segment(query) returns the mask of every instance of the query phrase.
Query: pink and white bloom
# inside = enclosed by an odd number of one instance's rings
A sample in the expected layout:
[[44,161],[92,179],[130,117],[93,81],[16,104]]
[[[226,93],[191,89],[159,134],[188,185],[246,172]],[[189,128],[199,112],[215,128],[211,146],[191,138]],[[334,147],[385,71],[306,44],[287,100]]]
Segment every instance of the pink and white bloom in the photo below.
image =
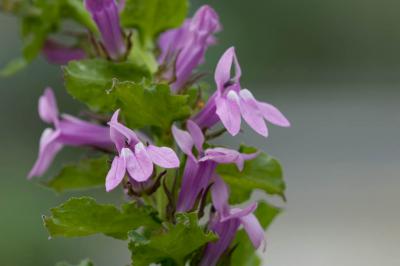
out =
[[[260,153],[248,154],[243,154],[238,152],[238,151],[225,148],[209,148],[203,151],[203,146],[205,138],[201,130],[197,124],[190,120],[188,120],[186,126],[188,131],[185,131],[173,126],[172,131],[175,141],[180,148],[188,157],[185,167],[182,183],[181,190],[178,197],[177,210],[180,212],[186,212],[191,210],[194,206],[196,201],[207,188],[215,174],[215,170],[218,164],[228,164],[235,163],[239,170],[243,169],[245,160],[250,160],[256,157]],[[197,152],[197,157],[193,153],[193,148],[195,148]]]
[[165,147],[158,147],[150,144],[148,145],[143,143],[135,132],[118,122],[119,110],[117,110],[113,115],[109,123],[108,124],[110,128],[110,136],[119,154],[113,160],[111,168],[108,173],[106,179],[106,190],[110,191],[117,187],[122,181],[126,173],[129,173],[129,178],[136,182],[147,182],[153,173],[154,164],[164,168],[175,168],[179,167],[180,162],[175,152],[171,148]]
[[90,146],[102,149],[108,149],[112,148],[112,142],[109,135],[110,135],[109,130],[107,127],[87,122],[72,116],[65,114],[59,115],[59,113],[54,93],[51,88],[47,88],[39,99],[39,115],[44,122],[54,125],[54,129],[48,128],[44,131],[41,137],[38,157],[28,176],[30,178],[43,175],[50,165],[56,155],[65,145],[72,146]]
[[158,59],[159,63],[170,67],[163,77],[169,80],[176,79],[172,84],[172,89],[174,92],[178,92],[189,82],[196,67],[197,67],[204,62],[205,54],[208,47],[216,42],[214,34],[220,31],[222,27],[220,24],[218,15],[214,9],[207,5],[205,5],[198,9],[193,18],[187,19],[181,27],[167,31],[160,36],[159,41],[159,45],[161,52],[160,56]]
[[264,231],[257,218],[253,213],[257,207],[256,203],[251,204],[247,207],[243,209],[237,208],[231,208],[228,203],[229,193],[228,187],[220,177],[216,176],[213,186],[211,188],[211,192],[213,205],[217,212],[211,219],[209,225],[209,229],[216,233],[219,237],[218,242],[207,244],[201,261],[199,265],[202,266],[212,266],[216,265],[221,256],[228,248],[234,239],[237,232],[240,228],[241,225],[248,235],[255,249],[257,249],[263,244],[265,245]]
[[[285,127],[289,127],[290,123],[285,117],[277,108],[270,104],[265,102],[261,102],[255,99],[252,93],[247,89],[242,89],[240,83],[241,69],[235,53],[235,49],[231,47],[222,56],[216,68],[215,75],[215,79],[217,90],[210,98],[206,105],[193,119],[201,128],[209,128],[221,121],[224,126],[230,134],[234,136],[239,133],[241,126],[241,119],[243,118],[251,128],[264,137],[268,137],[268,130],[266,121],[278,126]],[[232,66],[234,69],[234,77],[231,76]]]

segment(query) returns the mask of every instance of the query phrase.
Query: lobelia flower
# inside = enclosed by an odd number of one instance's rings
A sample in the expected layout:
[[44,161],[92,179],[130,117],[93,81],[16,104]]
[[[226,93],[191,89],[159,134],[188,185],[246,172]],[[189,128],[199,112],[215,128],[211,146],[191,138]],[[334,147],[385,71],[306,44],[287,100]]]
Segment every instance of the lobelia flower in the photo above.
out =
[[257,249],[264,243],[265,247],[264,231],[258,220],[253,213],[257,207],[256,203],[251,204],[247,207],[243,209],[235,208],[230,208],[228,201],[229,194],[228,187],[220,177],[216,176],[213,186],[211,188],[212,202],[217,212],[211,219],[209,225],[209,229],[216,233],[219,237],[218,242],[207,244],[201,261],[199,266],[212,266],[216,265],[220,257],[228,248],[234,239],[237,232],[241,225],[247,233],[255,249]]
[[144,183],[149,180],[153,172],[153,163],[164,168],[178,168],[180,163],[178,157],[172,149],[167,147],[159,147],[152,145],[146,145],[142,143],[135,132],[118,122],[119,110],[117,110],[113,115],[108,125],[110,126],[110,136],[119,154],[113,160],[111,168],[108,173],[106,179],[106,190],[110,191],[117,187],[122,181],[127,171],[132,184]]
[[[122,29],[120,25],[119,15],[119,11],[115,0],[85,0],[85,4],[86,8],[90,13],[98,28],[101,34],[102,42],[107,52],[111,59],[117,60],[124,56],[127,50],[127,47]],[[124,0],[120,4],[119,8],[123,8],[124,4]]]
[[[249,160],[255,158],[259,153],[249,154],[242,154],[235,150],[223,148],[210,148],[203,151],[204,136],[200,128],[193,121],[189,120],[187,122],[187,131],[181,130],[174,126],[172,128],[172,133],[177,144],[184,153],[188,156],[183,175],[181,190],[178,197],[177,211],[182,212],[186,212],[193,209],[198,199],[206,190],[209,185],[211,180],[215,174],[215,170],[218,164],[224,164],[235,163],[240,171],[243,169],[245,160]],[[193,147],[196,148],[198,156],[195,156],[192,151]]]
[[45,123],[53,124],[55,129],[47,128],[43,133],[41,137],[38,157],[28,176],[30,178],[43,175],[50,165],[56,155],[64,145],[75,146],[91,146],[102,149],[111,149],[113,144],[110,138],[109,129],[106,127],[87,122],[72,116],[64,114],[59,115],[58,109],[54,93],[51,88],[47,88],[39,99],[38,111],[41,118]]
[[159,39],[159,45],[161,52],[161,54],[158,60],[160,64],[169,65],[171,66],[163,77],[169,80],[175,80],[171,86],[173,91],[177,92],[189,82],[195,68],[203,62],[207,48],[216,42],[213,34],[214,34],[221,30],[218,14],[209,5],[204,5],[199,9],[191,19],[187,19],[181,27],[177,29],[170,30],[162,34]]
[[80,60],[85,58],[86,56],[85,52],[82,49],[66,46],[55,41],[50,39],[47,39],[43,47],[42,52],[45,57],[47,61],[53,64],[57,64],[64,65],[73,60]]
[[[268,137],[268,129],[265,120],[278,126],[289,127],[290,123],[278,109],[269,103],[257,101],[249,90],[241,88],[240,81],[241,73],[241,69],[235,53],[235,49],[231,47],[222,56],[216,68],[215,75],[215,79],[217,90],[210,98],[205,107],[192,119],[202,128],[209,128],[221,121],[224,126],[230,134],[234,136],[239,133],[241,125],[241,116],[251,128],[264,137]],[[231,78],[231,71],[233,65],[236,74]]]

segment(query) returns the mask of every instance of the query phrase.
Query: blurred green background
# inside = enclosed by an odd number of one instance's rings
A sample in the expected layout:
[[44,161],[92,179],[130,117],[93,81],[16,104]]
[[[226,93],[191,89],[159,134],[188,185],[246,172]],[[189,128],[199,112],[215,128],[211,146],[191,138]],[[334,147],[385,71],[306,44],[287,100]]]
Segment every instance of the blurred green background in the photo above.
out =
[[[400,106],[400,2],[391,0],[234,0],[192,1],[191,13],[203,3],[211,4],[220,14],[225,30],[219,35],[220,45],[210,49],[204,69],[212,73],[219,56],[231,45],[236,46],[243,73],[242,84],[253,91],[257,98],[273,103],[283,111],[293,124],[291,129],[271,128],[270,138],[264,139],[248,130],[237,140],[227,137],[222,140],[225,144],[235,145],[243,141],[258,146],[282,160],[288,185],[288,202],[283,213],[267,233],[268,245],[264,264],[268,266],[289,266],[296,265],[319,266],[353,266],[400,265],[400,217],[398,204],[400,200]],[[61,260],[74,262],[87,257],[92,258],[97,266],[126,265],[130,259],[125,243],[99,236],[82,239],[49,239],[41,224],[41,216],[73,194],[59,196],[24,178],[36,158],[39,137],[45,126],[39,119],[37,113],[37,99],[46,85],[54,86],[62,111],[77,115],[83,106],[73,102],[63,90],[61,70],[39,59],[23,71],[10,78],[0,80],[0,119],[0,266],[47,266]],[[13,17],[0,14],[0,62],[2,66],[20,53],[18,26]],[[101,190],[89,192],[104,202],[117,202],[122,200],[119,191],[107,195]],[[75,149],[65,149],[57,160],[70,159],[79,154]]]

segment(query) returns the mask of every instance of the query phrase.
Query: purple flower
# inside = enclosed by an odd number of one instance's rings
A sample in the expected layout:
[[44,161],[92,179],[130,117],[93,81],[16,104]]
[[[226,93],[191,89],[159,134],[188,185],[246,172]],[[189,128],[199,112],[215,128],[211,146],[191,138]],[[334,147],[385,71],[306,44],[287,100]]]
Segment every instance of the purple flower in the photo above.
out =
[[28,178],[43,175],[50,165],[56,155],[64,145],[77,146],[87,145],[103,149],[108,149],[113,146],[109,134],[109,129],[106,127],[90,123],[66,114],[60,116],[54,94],[51,88],[47,88],[39,99],[39,114],[42,120],[45,122],[53,125],[55,129],[48,128],[43,133],[41,137],[38,157],[33,167],[28,175]]
[[159,147],[152,145],[146,145],[141,142],[135,132],[118,122],[119,110],[113,114],[110,122],[108,123],[110,127],[110,137],[114,143],[119,155],[114,158],[111,168],[108,173],[106,179],[106,190],[110,191],[117,187],[122,181],[127,171],[130,179],[134,182],[146,182],[151,176],[153,172],[153,164],[159,165],[160,167],[167,168],[178,168],[180,163],[177,156],[173,150],[167,147]]
[[[200,128],[193,121],[189,120],[187,122],[187,131],[185,131],[173,126],[172,131],[174,137],[177,144],[188,157],[185,167],[183,177],[181,190],[178,197],[177,210],[180,212],[190,211],[194,206],[199,197],[201,197],[207,188],[215,174],[215,170],[218,164],[224,164],[235,163],[240,171],[242,170],[244,165],[244,161],[255,158],[259,153],[249,154],[242,154],[234,150],[223,148],[210,148],[203,151],[204,137]],[[194,146],[196,148],[198,156],[195,156],[192,151]]]
[[82,49],[69,47],[50,39],[46,40],[46,41],[42,50],[43,55],[44,55],[48,62],[55,64],[65,65],[66,64],[70,61],[75,60],[80,60],[86,57],[85,53]]
[[209,229],[216,233],[219,237],[218,241],[214,243],[210,243],[206,246],[202,260],[199,265],[202,266],[212,266],[216,265],[220,257],[227,249],[235,238],[236,233],[242,224],[244,229],[247,233],[254,247],[257,249],[264,243],[265,247],[264,231],[258,220],[253,213],[257,207],[256,202],[243,209],[235,208],[231,208],[228,204],[229,193],[228,188],[221,178],[217,176],[211,189],[212,198],[213,204],[217,212],[211,219],[209,225]]
[[[215,75],[215,81],[217,86],[217,90],[210,98],[206,105],[193,119],[201,128],[210,128],[220,120],[229,133],[234,136],[240,131],[241,123],[241,118],[243,118],[251,128],[261,135],[267,137],[268,131],[265,120],[273,124],[284,127],[289,127],[290,123],[278,109],[269,103],[257,101],[249,90],[241,88],[240,82],[241,70],[233,47],[227,50],[221,58],[216,68]],[[231,78],[231,71],[233,65],[234,67],[235,75]]]
[[[90,12],[93,19],[97,25],[102,37],[102,42],[107,52],[111,59],[117,60],[124,56],[127,49],[122,29],[120,25],[119,16],[119,11],[117,6],[115,0],[85,0],[86,9]],[[124,0],[120,3],[122,8],[124,4]]]
[[195,68],[203,62],[207,48],[216,42],[213,34],[214,34],[221,30],[218,14],[209,5],[204,5],[196,12],[193,18],[187,19],[181,27],[177,29],[170,30],[162,34],[159,39],[159,46],[161,50],[161,54],[158,61],[162,64],[171,66],[163,77],[170,80],[175,80],[172,86],[173,91],[177,92],[189,82]]

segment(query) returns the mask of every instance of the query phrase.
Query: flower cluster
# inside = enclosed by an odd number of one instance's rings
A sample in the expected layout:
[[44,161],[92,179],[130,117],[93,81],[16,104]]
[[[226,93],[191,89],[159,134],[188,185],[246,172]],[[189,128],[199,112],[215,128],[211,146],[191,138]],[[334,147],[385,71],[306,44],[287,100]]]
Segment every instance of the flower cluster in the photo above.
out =
[[[230,190],[225,177],[217,170],[228,165],[235,165],[233,171],[242,172],[247,164],[261,157],[262,151],[249,152],[217,146],[209,141],[226,132],[235,137],[240,132],[242,119],[256,132],[265,138],[269,135],[267,122],[282,127],[289,127],[290,123],[278,109],[270,104],[256,99],[250,90],[243,88],[240,82],[242,73],[235,49],[231,47],[222,55],[215,69],[213,86],[215,90],[207,100],[198,91],[194,105],[186,104],[190,112],[173,118],[169,126],[165,127],[157,119],[163,119],[163,113],[154,114],[154,109],[142,110],[135,109],[139,100],[126,101],[139,96],[128,89],[122,95],[120,86],[144,86],[140,99],[157,93],[156,85],[163,84],[169,86],[170,90],[158,104],[163,105],[171,99],[188,99],[187,93],[202,76],[196,69],[204,62],[207,49],[217,43],[215,35],[222,29],[217,12],[208,5],[200,7],[192,18],[184,20],[180,26],[162,32],[154,42],[157,47],[148,44],[149,39],[131,37],[142,32],[144,27],[138,27],[136,32],[131,31],[139,22],[131,22],[128,12],[134,10],[133,1],[96,0],[85,0],[83,7],[98,29],[98,34],[89,33],[87,37],[91,42],[82,42],[84,47],[64,45],[49,37],[45,41],[42,50],[49,62],[59,64],[93,61],[107,67],[97,70],[95,64],[90,65],[95,69],[87,69],[84,64],[79,70],[81,89],[71,90],[72,94],[92,107],[95,101],[110,103],[98,114],[99,108],[93,108],[90,121],[59,113],[53,90],[48,87],[39,99],[39,115],[44,122],[52,124],[54,129],[46,129],[41,136],[38,158],[28,176],[42,176],[50,166],[57,153],[65,146],[86,146],[109,157],[108,171],[100,177],[105,183],[105,189],[108,193],[121,185],[130,200],[140,207],[147,206],[157,212],[157,222],[177,224],[176,216],[195,212],[198,218],[205,218],[206,224],[197,223],[201,230],[215,235],[214,241],[206,241],[183,256],[186,260],[197,257],[190,265],[213,266],[236,249],[232,245],[239,230],[244,229],[255,249],[265,244],[264,229],[255,214],[257,203],[251,203],[242,209],[231,205]],[[130,79],[129,72],[121,73],[111,72],[132,63],[132,52],[138,47],[135,53],[143,52],[142,59],[152,53],[157,63],[157,70],[146,75],[146,81]],[[91,97],[83,97],[80,93],[88,95],[97,89],[102,79],[108,83]],[[145,121],[152,121],[146,126],[136,126],[143,115]],[[156,263],[168,259],[164,255],[150,262]],[[155,230],[147,235],[165,232],[166,228]],[[120,232],[116,230],[108,232],[99,231],[113,236]],[[84,82],[85,71],[89,71],[91,76]],[[210,206],[209,213],[205,215],[206,206]],[[121,21],[121,15],[128,18]],[[134,115],[136,120],[128,119]],[[223,128],[215,132],[216,127]],[[177,257],[171,256],[174,261]]]

